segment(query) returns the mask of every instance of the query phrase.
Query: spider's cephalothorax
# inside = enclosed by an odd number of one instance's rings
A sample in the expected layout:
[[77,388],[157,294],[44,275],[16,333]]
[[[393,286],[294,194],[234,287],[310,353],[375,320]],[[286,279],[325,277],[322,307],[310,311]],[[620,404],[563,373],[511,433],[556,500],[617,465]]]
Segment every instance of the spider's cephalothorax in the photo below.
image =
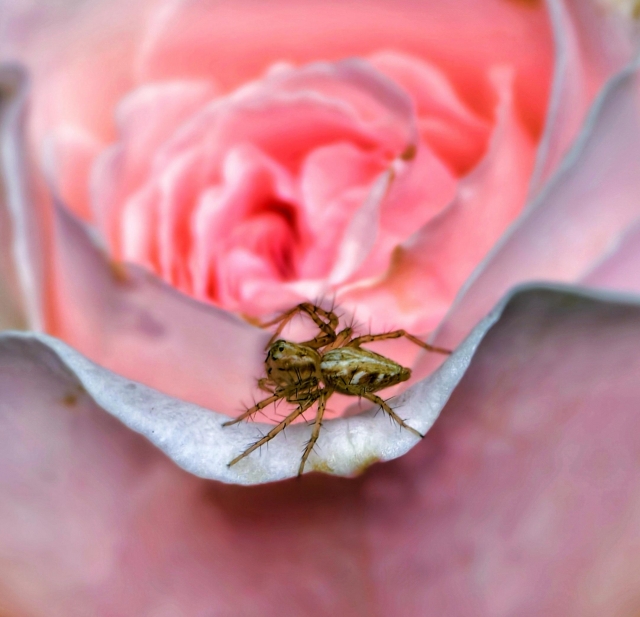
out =
[[[404,337],[430,351],[447,354],[451,351],[429,345],[402,330],[354,338],[351,326],[336,332],[340,318],[332,311],[328,311],[309,303],[302,303],[262,327],[280,324],[267,346],[265,365],[266,376],[258,380],[259,387],[271,395],[248,409],[237,418],[224,424],[228,426],[251,417],[264,408],[282,399],[296,406],[285,418],[263,437],[230,462],[229,467],[269,441],[312,406],[317,400],[318,404],[312,433],[303,453],[298,474],[303,472],[307,460],[318,438],[327,401],[334,392],[365,398],[379,405],[398,424],[420,437],[424,436],[407,424],[393,410],[376,392],[407,380],[411,377],[411,370],[380,354],[361,348],[362,344],[382,340]],[[298,313],[305,313],[319,326],[320,332],[314,339],[299,344],[277,338],[287,324]]]

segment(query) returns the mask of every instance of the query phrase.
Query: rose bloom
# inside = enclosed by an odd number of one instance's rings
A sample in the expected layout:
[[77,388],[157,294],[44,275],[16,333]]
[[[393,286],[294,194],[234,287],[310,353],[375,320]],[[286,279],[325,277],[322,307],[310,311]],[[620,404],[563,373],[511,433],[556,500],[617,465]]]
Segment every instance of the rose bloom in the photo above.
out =
[[[31,3],[13,0],[0,20],[0,247],[0,508],[0,614],[13,616],[410,615],[422,616],[635,615],[639,610],[640,399],[640,221],[640,88],[631,11],[585,0],[416,0],[120,2]],[[414,379],[391,405],[422,433],[442,416],[422,442],[382,414],[336,395],[306,471],[324,471],[294,479],[311,427],[299,422],[232,467],[227,464],[270,428],[266,423],[220,426],[254,397],[270,332],[255,326],[303,301],[334,302],[345,323],[353,318],[363,333],[403,329],[455,351],[449,359],[400,340],[371,347],[413,369]]]

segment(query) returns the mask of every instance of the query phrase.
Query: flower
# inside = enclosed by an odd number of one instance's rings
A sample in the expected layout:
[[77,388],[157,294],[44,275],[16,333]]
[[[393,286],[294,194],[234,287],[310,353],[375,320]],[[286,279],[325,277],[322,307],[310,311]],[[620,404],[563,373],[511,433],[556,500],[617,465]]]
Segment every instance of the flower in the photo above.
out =
[[[212,33],[208,3],[164,5],[128,46],[114,50],[111,36],[89,43],[80,25],[74,35],[80,54],[64,46],[47,64],[36,60],[30,124],[33,145],[61,205],[56,229],[44,232],[52,241],[55,283],[44,318],[46,329],[102,365],[167,393],[218,411],[234,414],[253,391],[253,381],[261,372],[263,340],[253,330],[220,335],[224,329],[213,311],[187,305],[167,289],[159,298],[134,300],[142,272],[127,270],[121,263],[136,264],[192,298],[253,318],[263,318],[310,299],[334,297],[340,307],[376,332],[392,326],[425,335],[441,322],[465,280],[523,208],[546,110],[552,68],[549,23],[543,10],[496,8],[502,35],[484,54],[459,56],[447,42],[426,42],[411,13],[423,10],[410,2],[402,12],[374,2],[365,20],[358,5],[343,5],[325,26],[302,20],[296,10],[278,8],[271,22],[301,38],[291,47],[260,39],[261,63],[254,63],[252,8],[219,8],[222,21],[236,23],[242,38],[230,43],[224,33]],[[102,256],[78,258],[79,236],[87,236],[82,221],[99,233],[111,262],[110,272],[97,273]],[[306,27],[311,38],[336,19],[353,29],[319,48],[301,36]],[[535,50],[535,60],[510,39],[513,27],[524,29]],[[108,298],[95,290],[112,285],[115,280],[129,285],[123,298]],[[222,347],[246,348],[227,367],[218,367]],[[413,365],[415,347],[395,345],[394,358]],[[469,20],[445,11],[443,17],[473,31]],[[95,84],[96,66],[109,65]],[[375,32],[385,18],[396,24]],[[469,229],[475,230],[473,243],[465,241]],[[499,200],[490,184],[501,184]],[[186,369],[176,375],[176,362]]]
[[[428,8],[408,1],[396,14],[384,3],[338,5],[338,41],[319,65],[303,54],[326,29],[316,5],[272,3],[256,20],[255,5],[184,4],[164,10],[146,33],[135,68],[146,81],[215,72],[225,109],[232,114],[276,84],[296,98],[300,80],[311,79],[315,95],[325,87],[346,89],[356,112],[371,111],[367,91],[354,91],[354,71],[369,84],[382,84],[415,106],[419,94],[387,67],[416,66],[406,54],[377,54],[373,42],[392,39],[399,47],[426,40],[439,65],[458,75],[462,101],[477,89],[477,109],[469,111],[481,135],[489,118],[503,118],[463,165],[459,150],[435,147],[429,125],[405,138],[396,121],[403,105],[384,105],[366,118],[389,129],[382,136],[373,129],[368,149],[355,139],[368,165],[356,204],[367,206],[377,187],[399,191],[427,148],[454,179],[456,198],[438,209],[408,237],[382,226],[371,264],[359,261],[338,285],[343,300],[416,325],[439,325],[435,341],[457,347],[452,359],[404,394],[402,411],[428,428],[446,402],[445,412],[426,440],[400,460],[377,466],[356,481],[323,477],[248,489],[203,481],[179,469],[136,433],[141,433],[195,475],[249,483],[287,477],[295,470],[306,427],[291,427],[286,438],[236,472],[224,466],[255,431],[222,432],[219,416],[185,401],[201,402],[218,410],[233,405],[255,375],[267,335],[223,311],[222,305],[247,312],[265,299],[253,289],[199,287],[153,251],[131,256],[128,200],[137,190],[126,190],[113,228],[95,219],[83,190],[90,164],[104,173],[132,143],[103,149],[113,139],[104,110],[131,86],[127,59],[138,38],[137,7],[126,10],[128,26],[119,45],[101,49],[94,25],[99,19],[110,44],[121,5],[89,9],[73,40],[84,51],[78,64],[61,62],[50,39],[45,66],[25,34],[37,12],[12,22],[9,37],[34,72],[30,144],[48,143],[43,172],[28,166],[21,126],[25,94],[21,73],[11,66],[3,71],[2,144],[3,233],[10,231],[8,285],[18,289],[28,318],[73,346],[43,333],[7,333],[0,337],[0,408],[4,502],[0,509],[0,568],[5,612],[32,614],[178,614],[243,613],[440,614],[624,614],[635,609],[635,526],[637,431],[637,334],[640,316],[637,300],[560,286],[528,286],[498,300],[511,285],[537,278],[637,292],[636,270],[640,125],[637,66],[621,68],[633,53],[625,22],[586,3],[548,3],[557,44],[552,94],[541,133],[548,43],[547,12],[538,3],[437,4]],[[290,293],[300,282],[287,267],[268,278],[269,266],[299,266],[300,254],[282,255],[282,237],[291,232],[293,197],[274,212],[252,211],[248,227],[213,226],[236,280],[268,283]],[[327,423],[316,465],[343,473],[400,455],[415,444],[411,436],[367,415]],[[289,188],[307,176],[282,173],[257,153],[252,144],[224,151],[217,197],[234,187],[232,171],[267,170],[274,186]],[[156,191],[180,159],[181,131],[154,148],[141,148],[143,166],[151,151],[166,163],[162,174],[141,172],[145,187]],[[502,69],[480,79],[471,67],[492,65],[495,53],[516,68],[511,77]],[[210,125],[190,111],[184,130],[204,126],[187,140],[196,147]],[[478,216],[478,204],[489,204],[505,216],[495,228]],[[457,22],[465,36],[451,45],[451,11],[478,11]],[[259,78],[274,51],[294,62]],[[238,248],[264,258],[260,266],[230,259]],[[498,109],[520,112],[490,115],[491,87],[504,94]],[[119,56],[106,79],[91,60]],[[134,230],[133,240],[157,241],[147,222]],[[226,40],[224,56],[211,43],[210,23],[223,24],[214,41]],[[265,39],[254,36],[271,10],[277,11]],[[61,126],[68,120],[102,129],[91,134]],[[195,301],[152,275],[151,270],[193,295],[209,294]],[[316,156],[322,147],[305,137],[304,157]],[[107,248],[88,232],[87,221],[103,231]],[[112,176],[93,197],[102,198],[121,176]],[[75,107],[85,87],[94,105]],[[209,92],[189,91],[206,99],[201,113],[211,113]],[[338,60],[355,49],[367,62]],[[415,368],[424,375],[432,369],[428,355]],[[477,44],[491,23],[491,47]],[[248,90],[236,87],[250,73],[256,80]],[[150,383],[180,398],[172,398],[132,380]],[[535,37],[537,53],[528,57],[527,36]],[[302,253],[314,247],[314,237],[297,247]],[[434,263],[448,275],[438,284]],[[299,11],[318,20],[298,23]],[[345,263],[341,254],[323,272]],[[447,34],[447,45],[438,45],[438,31]]]

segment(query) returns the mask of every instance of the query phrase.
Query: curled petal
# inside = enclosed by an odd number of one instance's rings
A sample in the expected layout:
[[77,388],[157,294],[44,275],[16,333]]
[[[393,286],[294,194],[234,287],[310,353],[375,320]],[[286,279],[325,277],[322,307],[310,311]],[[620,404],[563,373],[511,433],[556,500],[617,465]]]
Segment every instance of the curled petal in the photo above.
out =
[[0,222],[2,226],[3,242],[0,255],[2,270],[11,291],[15,293],[17,300],[30,327],[37,330],[42,329],[45,323],[44,304],[46,270],[44,229],[42,223],[46,216],[44,205],[38,197],[42,197],[42,186],[28,168],[23,135],[28,84],[24,71],[16,65],[0,65]]
[[485,261],[478,268],[453,305],[439,335],[444,345],[452,345],[463,338],[473,325],[508,288],[527,280],[575,281],[587,274],[616,240],[637,218],[640,187],[640,73],[636,64],[631,65],[611,80],[594,105],[579,138],[557,173],[495,247]]
[[532,193],[537,192],[557,168],[579,131],[587,115],[589,107],[607,79],[623,67],[633,56],[634,46],[629,24],[625,24],[612,12],[608,14],[595,2],[583,2],[579,0],[551,0],[548,4],[556,47],[556,58],[551,95],[545,127],[539,147],[535,170],[531,180]]
[[[249,456],[229,468],[228,463],[264,434],[270,425],[242,423],[231,427],[223,427],[226,416],[170,397],[98,366],[59,340],[44,335],[8,334],[2,340],[11,349],[27,350],[38,362],[55,363],[58,371],[71,372],[80,387],[103,409],[118,418],[132,429],[143,434],[183,468],[198,476],[241,484],[253,484],[283,479],[297,475],[300,459],[300,453],[309,437],[311,428],[303,424],[287,427],[287,436],[272,440],[267,451]],[[309,460],[308,470],[319,470],[338,475],[350,475],[360,471],[375,461],[396,458],[411,449],[419,440],[407,430],[401,430],[384,414],[373,410],[357,416],[326,421],[318,447]],[[478,345],[508,307],[521,301],[517,293],[515,299],[502,302],[471,334],[447,361],[433,374],[392,400],[392,407],[401,411],[402,417],[423,434],[428,431],[469,366]]]
[[[439,322],[458,291],[477,264],[487,253],[521,211],[526,199],[529,175],[533,164],[534,146],[516,116],[512,95],[512,85],[508,74],[499,71],[496,77],[500,103],[496,111],[496,126],[485,158],[468,176],[459,182],[457,194],[452,202],[395,249],[388,271],[373,284],[358,286],[341,296],[341,301],[363,307],[357,311],[360,319],[371,320],[373,329],[384,328],[393,317],[403,327],[416,332],[426,332],[433,329]],[[376,307],[370,316],[363,313],[366,306]],[[518,164],[514,169],[513,160],[518,160]]]
[[[30,335],[0,336],[0,525],[2,605],[6,613],[53,616],[166,614],[202,617],[227,611],[259,615],[314,614],[335,610],[342,615],[563,615],[631,614],[636,604],[636,547],[640,533],[637,512],[639,478],[640,431],[637,339],[640,332],[640,305],[610,296],[583,295],[567,289],[537,288],[515,294],[480,344],[436,427],[408,456],[374,468],[356,481],[313,476],[266,487],[237,487],[204,481],[184,473],[141,437],[100,409],[113,384],[122,406],[120,384],[134,408],[157,400],[161,417],[179,408],[132,383],[104,380],[98,369],[52,339]],[[185,453],[198,432],[185,423]],[[167,436],[164,428],[152,438],[161,443]]]
[[640,224],[634,223],[615,243],[611,250],[606,253],[582,279],[582,283],[588,286],[621,291],[640,293]]

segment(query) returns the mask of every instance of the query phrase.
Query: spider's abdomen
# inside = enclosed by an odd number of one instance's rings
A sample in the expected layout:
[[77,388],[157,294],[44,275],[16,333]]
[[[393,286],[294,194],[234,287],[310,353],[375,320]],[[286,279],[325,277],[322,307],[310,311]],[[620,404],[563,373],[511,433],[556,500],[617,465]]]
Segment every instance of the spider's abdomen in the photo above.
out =
[[359,394],[365,392],[375,392],[407,380],[411,374],[410,370],[389,359],[374,352],[360,348],[344,347],[326,352],[321,358],[320,367],[325,384],[344,394]]

